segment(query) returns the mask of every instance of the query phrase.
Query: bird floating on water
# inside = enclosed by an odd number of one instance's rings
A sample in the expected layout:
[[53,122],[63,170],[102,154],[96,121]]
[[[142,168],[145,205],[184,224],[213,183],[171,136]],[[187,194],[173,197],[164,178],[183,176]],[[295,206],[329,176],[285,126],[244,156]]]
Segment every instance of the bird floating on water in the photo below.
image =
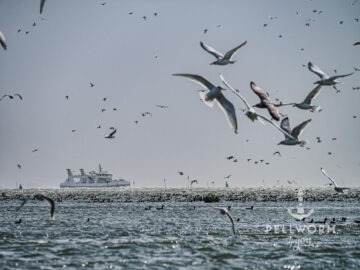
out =
[[218,106],[221,108],[225,115],[231,128],[232,128],[235,133],[237,133],[237,121],[236,116],[235,109],[232,103],[222,94],[222,90],[226,90],[219,86],[214,85],[200,75],[192,74],[173,74],[173,76],[182,76],[187,78],[197,83],[206,88],[207,88],[207,92],[200,92],[200,96],[201,98],[207,106],[212,107],[214,100],[217,101]]
[[206,51],[215,57],[217,60],[209,64],[212,65],[221,65],[234,64],[236,61],[231,60],[232,56],[236,53],[238,49],[245,45],[248,42],[246,41],[234,48],[229,51],[224,55],[208,45],[202,42],[200,42],[201,47]]
[[321,172],[331,181],[334,186],[335,191],[340,193],[344,193],[344,190],[350,189],[351,188],[343,187],[339,187],[333,179],[329,177],[323,168],[321,168]]
[[331,76],[331,77],[325,73],[317,66],[309,62],[308,65],[308,69],[320,77],[320,80],[313,83],[316,84],[326,86],[330,86],[332,85],[334,89],[338,91],[338,90],[335,85],[341,82],[336,79],[352,75],[353,73],[353,72],[348,74]]

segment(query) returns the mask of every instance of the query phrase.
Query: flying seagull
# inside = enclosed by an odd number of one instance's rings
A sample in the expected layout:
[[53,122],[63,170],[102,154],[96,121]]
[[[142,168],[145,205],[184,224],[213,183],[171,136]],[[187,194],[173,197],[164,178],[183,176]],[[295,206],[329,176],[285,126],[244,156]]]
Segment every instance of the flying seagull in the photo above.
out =
[[268,95],[262,90],[253,82],[251,80],[250,85],[250,86],[253,91],[260,99],[260,103],[257,104],[252,107],[262,108],[266,108],[271,116],[274,120],[279,121],[280,119],[280,117],[276,107],[275,106],[270,100]]
[[355,46],[360,45],[360,42],[356,42],[352,45]]
[[214,56],[217,60],[209,64],[214,65],[221,65],[234,64],[236,61],[231,60],[231,58],[236,52],[236,51],[247,43],[247,40],[240,45],[232,49],[225,54],[225,56],[221,53],[217,51],[213,48],[206,44],[202,42],[200,42],[201,47],[206,51]]
[[42,14],[44,5],[46,0],[41,0],[40,3],[40,14]]
[[334,180],[328,176],[324,169],[322,168],[321,167],[321,172],[334,184],[334,188],[336,192],[343,193],[344,190],[349,189],[351,188],[343,187],[338,187]]
[[104,138],[111,139],[115,138],[114,134],[118,131],[114,128],[112,128],[113,131],[108,135]]
[[293,106],[303,110],[311,110],[312,112],[320,110],[320,106],[316,106],[312,105],[312,100],[317,97],[317,96],[320,92],[322,85],[319,84],[311,91],[301,103],[284,104],[287,105],[293,105]]
[[198,181],[196,180],[192,180],[190,183],[191,187],[194,183],[198,184]]
[[220,213],[223,215],[227,215],[230,220],[230,221],[232,225],[232,229],[234,236],[235,234],[235,230],[233,218],[231,216],[228,211],[228,210],[229,209],[216,207],[214,208],[220,210]]
[[8,49],[7,48],[6,40],[5,37],[1,31],[0,32],[0,43],[4,50]]
[[173,76],[182,76],[187,78],[201,85],[206,88],[207,88],[207,92],[200,92],[200,96],[201,98],[207,106],[212,107],[215,99],[219,107],[221,108],[225,115],[231,128],[232,128],[235,133],[237,133],[237,122],[234,105],[222,94],[222,90],[226,90],[219,86],[214,85],[207,80],[201,76],[193,74],[173,74]]
[[42,194],[34,194],[36,195],[31,195],[26,198],[19,207],[16,208],[16,211],[20,210],[30,199],[34,199],[42,201],[44,200],[48,201],[51,207],[50,213],[51,217],[51,219],[54,219],[55,209],[55,202],[51,198],[47,197]]
[[336,84],[340,83],[341,82],[336,80],[339,78],[340,78],[352,75],[353,73],[353,72],[348,74],[342,75],[337,75],[330,77],[326,74],[318,67],[310,62],[308,64],[308,69],[320,77],[320,80],[313,83],[315,84],[327,86],[331,86],[332,85],[334,89],[338,91],[337,87],[336,89]]
[[235,94],[243,101],[247,108],[245,111],[245,115],[252,121],[258,120],[262,123],[265,124],[261,121],[264,120],[271,124],[286,136],[288,136],[293,139],[292,135],[282,129],[276,124],[272,121],[263,116],[255,111],[253,107],[248,103],[246,99],[241,96],[238,90],[233,88],[225,81],[224,77],[220,74],[220,78],[221,80],[227,88],[228,88]]
[[12,95],[6,94],[4,95],[0,98],[0,102],[3,98],[7,97],[11,99],[14,99],[15,96],[18,96],[21,101],[23,99],[21,95],[19,94],[14,94]]
[[309,119],[305,121],[297,126],[292,130],[291,131],[289,119],[290,118],[286,117],[281,121],[281,129],[282,129],[293,136],[291,138],[286,135],[285,136],[285,140],[282,141],[277,144],[280,145],[298,145],[302,146],[306,144],[307,142],[308,141],[304,140],[299,141],[298,136],[300,136],[302,132],[309,123],[310,123],[311,119]]

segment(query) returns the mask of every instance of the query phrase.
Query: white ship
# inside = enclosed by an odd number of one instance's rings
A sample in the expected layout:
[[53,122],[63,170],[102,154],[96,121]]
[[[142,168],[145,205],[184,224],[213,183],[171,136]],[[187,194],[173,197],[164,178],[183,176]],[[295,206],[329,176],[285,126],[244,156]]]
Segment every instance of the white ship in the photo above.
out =
[[112,179],[112,175],[106,171],[102,170],[100,163],[99,165],[99,172],[92,171],[87,174],[84,169],[80,169],[80,175],[74,175],[72,169],[67,169],[68,177],[65,182],[60,184],[60,188],[75,187],[121,187],[130,186],[130,182],[123,179]]

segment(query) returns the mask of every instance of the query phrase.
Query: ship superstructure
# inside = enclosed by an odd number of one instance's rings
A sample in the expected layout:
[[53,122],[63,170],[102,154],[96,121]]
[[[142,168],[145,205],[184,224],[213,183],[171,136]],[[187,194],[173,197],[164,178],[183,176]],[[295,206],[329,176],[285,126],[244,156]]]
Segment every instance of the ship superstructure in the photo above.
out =
[[130,182],[123,179],[112,179],[112,174],[107,172],[103,170],[99,163],[99,172],[91,171],[87,174],[84,169],[80,169],[80,175],[74,175],[72,169],[67,169],[68,177],[65,182],[60,184],[60,188],[71,187],[121,187],[130,186]]

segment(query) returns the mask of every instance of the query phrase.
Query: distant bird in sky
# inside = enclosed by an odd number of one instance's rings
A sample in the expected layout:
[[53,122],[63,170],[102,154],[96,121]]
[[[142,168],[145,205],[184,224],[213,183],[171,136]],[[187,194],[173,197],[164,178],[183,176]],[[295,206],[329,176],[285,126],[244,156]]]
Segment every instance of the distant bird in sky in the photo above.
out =
[[315,99],[320,92],[322,85],[317,85],[306,97],[301,103],[294,103],[293,106],[303,110],[311,110],[312,112],[316,111],[320,109],[320,106],[316,106],[312,105],[312,100]]
[[5,37],[1,31],[0,34],[0,43],[4,50],[7,50],[7,46]]
[[22,168],[21,164],[17,164],[18,169],[21,169]]
[[190,183],[191,186],[196,183],[197,185],[198,183],[198,181],[196,180],[192,180]]
[[101,3],[99,4],[103,6],[106,5],[106,2],[102,2],[104,3]]
[[16,96],[21,100],[23,99],[21,95],[20,94],[8,95],[10,94],[6,94],[4,95],[0,98],[0,102],[3,98],[8,97],[10,99],[14,99],[15,95]]
[[166,109],[169,107],[165,105],[156,105],[156,107],[158,107],[162,109]]
[[253,91],[260,99],[260,103],[257,104],[252,107],[262,108],[266,108],[271,116],[274,120],[279,121],[280,119],[280,117],[276,107],[274,105],[270,100],[269,96],[262,90],[253,82],[251,80],[250,85],[250,86]]
[[101,127],[101,125],[98,125],[97,128],[100,129]]
[[309,62],[308,65],[308,69],[320,77],[320,80],[313,83],[315,84],[327,86],[331,86],[332,85],[334,89],[338,91],[338,90],[335,85],[341,82],[336,80],[339,78],[340,78],[352,75],[354,73],[351,73],[343,75],[337,75],[330,77],[326,74],[317,66]]
[[292,130],[291,131],[290,124],[288,116],[281,121],[281,128],[288,133],[291,134],[293,138],[291,138],[286,135],[285,136],[285,140],[282,141],[277,144],[280,145],[298,145],[302,146],[306,144],[308,142],[305,140],[301,140],[301,142],[298,138],[307,125],[310,123],[311,119],[309,119],[305,121],[297,126]]
[[19,33],[23,30],[19,29],[18,28],[17,33]]
[[217,60],[209,64],[216,65],[221,65],[234,64],[236,61],[231,60],[232,56],[236,53],[236,51],[247,43],[247,41],[244,42],[238,46],[232,49],[225,54],[225,56],[221,53],[217,51],[213,48],[206,44],[202,42],[200,42],[201,47],[206,51],[214,56]]
[[237,133],[237,121],[236,116],[235,109],[232,103],[227,99],[225,97],[222,93],[223,88],[219,86],[214,85],[207,80],[201,76],[192,74],[172,74],[175,76],[182,76],[187,78],[199,84],[208,89],[206,93],[200,91],[200,96],[206,105],[212,107],[215,99],[219,107],[221,108],[225,115],[231,128],[232,128],[235,133]]
[[118,131],[117,130],[113,128],[112,130],[113,130],[110,134],[105,137],[105,138],[110,139],[111,139],[115,138],[114,134]]
[[280,157],[281,157],[281,153],[278,151],[277,151],[273,153],[273,155],[278,154],[279,156]]
[[225,179],[229,179],[231,176],[231,174],[229,174],[229,175],[224,177]]
[[245,114],[251,121],[259,120],[260,122],[264,124],[262,121],[263,120],[264,120],[274,126],[274,127],[285,135],[290,137],[291,138],[293,137],[288,133],[282,129],[272,121],[263,116],[255,111],[253,107],[248,103],[246,99],[241,96],[238,90],[233,88],[225,81],[224,77],[220,74],[220,78],[221,80],[227,88],[228,88],[235,94],[243,101],[247,108]]
[[235,234],[235,228],[233,219],[229,213],[228,210],[229,209],[216,207],[214,208],[220,210],[220,212],[222,215],[226,215],[229,219],[232,225],[232,229],[234,236]]
[[101,112],[105,112],[106,110],[104,107],[101,111]]
[[316,137],[317,141],[317,143],[321,143],[322,141],[320,137]]
[[76,133],[76,129],[72,129],[73,134],[75,131]]
[[185,174],[181,171],[178,171],[179,176],[180,175],[184,175]]
[[146,117],[144,116],[148,115],[152,116],[152,113],[150,112],[145,112],[141,114],[143,115],[141,116]]
[[341,193],[345,192],[343,191],[349,189],[351,188],[343,187],[339,187],[333,179],[329,177],[323,168],[321,168],[321,172],[331,181],[334,186],[335,191]]
[[230,156],[226,157],[228,160],[230,160],[234,158],[234,156]]
[[36,195],[31,195],[26,198],[19,207],[16,208],[16,211],[20,210],[30,199],[34,199],[42,201],[44,200],[48,201],[51,207],[50,212],[51,219],[54,219],[55,211],[55,204],[54,200],[50,198],[45,196],[42,194],[34,194]]
[[147,19],[147,17],[145,16],[141,17],[144,19],[145,22]]
[[42,14],[43,10],[46,0],[41,0],[40,3],[40,14]]
[[68,101],[69,97],[67,94],[65,97]]
[[35,21],[32,26],[35,27],[36,25]]
[[31,151],[33,152],[33,153],[38,151],[41,150],[37,148]]
[[360,45],[360,42],[356,42],[352,45],[355,46]]
[[90,87],[94,87],[96,85],[94,83],[90,82]]
[[204,29],[203,32],[205,35],[208,31],[208,29]]

